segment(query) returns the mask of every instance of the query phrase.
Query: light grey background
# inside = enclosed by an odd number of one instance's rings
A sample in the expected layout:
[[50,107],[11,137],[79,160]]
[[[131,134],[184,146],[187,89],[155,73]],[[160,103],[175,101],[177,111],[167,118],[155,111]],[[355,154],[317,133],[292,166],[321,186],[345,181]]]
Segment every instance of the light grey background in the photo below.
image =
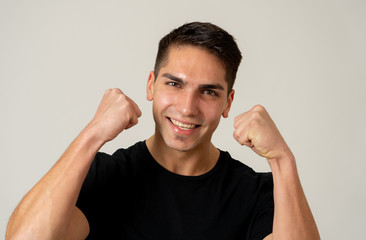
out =
[[26,192],[43,176],[92,117],[106,88],[118,87],[135,100],[144,114],[136,127],[122,133],[118,138],[101,149],[111,154],[118,147],[126,147],[139,140],[144,140],[153,133],[154,125],[151,113],[151,103],[146,100],[145,89],[148,73],[152,69],[159,39],[171,29],[189,21],[210,21],[226,29],[236,37],[244,56],[235,87],[236,93],[229,119],[223,119],[213,140],[217,147],[230,151],[232,155],[259,171],[269,171],[268,163],[237,143],[232,137],[232,123],[235,116],[257,104],[266,106],[297,158],[298,167],[303,186],[323,239],[359,239],[364,233],[366,210],[366,185],[363,175],[365,171],[366,99],[366,1],[349,0],[299,1],[288,0],[276,1],[216,1],[210,0],[160,1],[42,1],[0,0],[0,145],[1,149],[0,166],[0,238],[4,238],[6,225],[11,213]]

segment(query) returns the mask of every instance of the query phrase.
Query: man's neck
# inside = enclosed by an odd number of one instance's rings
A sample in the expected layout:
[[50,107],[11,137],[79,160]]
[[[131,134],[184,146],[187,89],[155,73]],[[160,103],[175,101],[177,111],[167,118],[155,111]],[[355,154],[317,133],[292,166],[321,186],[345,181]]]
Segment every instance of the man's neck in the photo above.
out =
[[210,142],[209,144],[196,147],[196,148],[189,151],[181,151],[170,148],[166,145],[164,141],[160,142],[157,137],[154,135],[146,140],[146,144],[151,154],[157,162],[167,170],[180,175],[189,176],[198,176],[208,172],[215,166],[218,160],[220,153],[218,149]]

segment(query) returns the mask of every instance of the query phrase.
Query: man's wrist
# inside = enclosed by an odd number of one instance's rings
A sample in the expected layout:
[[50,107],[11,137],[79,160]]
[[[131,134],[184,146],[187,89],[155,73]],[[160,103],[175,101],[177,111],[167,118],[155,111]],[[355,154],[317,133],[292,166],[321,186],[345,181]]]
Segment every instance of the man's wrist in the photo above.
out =
[[290,150],[288,150],[282,154],[277,157],[269,159],[267,159],[268,162],[272,172],[274,176],[279,174],[283,176],[292,177],[293,177],[297,176],[297,172],[296,161],[294,156]]
[[96,152],[108,141],[104,139],[98,130],[98,128],[93,124],[89,124],[84,128],[77,138],[80,143],[81,144],[94,152]]

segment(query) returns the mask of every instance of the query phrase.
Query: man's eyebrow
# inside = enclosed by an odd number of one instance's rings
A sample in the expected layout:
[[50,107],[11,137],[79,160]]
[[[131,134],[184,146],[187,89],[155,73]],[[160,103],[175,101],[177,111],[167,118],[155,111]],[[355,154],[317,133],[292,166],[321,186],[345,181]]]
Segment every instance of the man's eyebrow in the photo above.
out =
[[225,90],[223,86],[220,84],[202,84],[204,85],[200,85],[199,88],[204,89],[212,89]]
[[184,81],[180,78],[168,73],[164,73],[163,75],[162,73],[162,77],[165,77],[169,79],[177,82],[183,85],[184,83]]

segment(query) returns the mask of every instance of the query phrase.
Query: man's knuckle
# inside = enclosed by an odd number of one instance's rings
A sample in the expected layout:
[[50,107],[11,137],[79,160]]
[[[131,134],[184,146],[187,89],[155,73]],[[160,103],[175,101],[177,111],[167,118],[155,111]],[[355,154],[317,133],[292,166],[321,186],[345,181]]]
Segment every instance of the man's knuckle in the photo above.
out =
[[258,122],[260,118],[261,119],[262,117],[262,112],[258,111],[254,111],[251,116],[251,122]]
[[112,91],[116,93],[122,93],[122,91],[118,88],[113,88]]
[[264,112],[265,110],[264,106],[263,106],[259,104],[258,104],[254,106],[253,109],[254,112]]

